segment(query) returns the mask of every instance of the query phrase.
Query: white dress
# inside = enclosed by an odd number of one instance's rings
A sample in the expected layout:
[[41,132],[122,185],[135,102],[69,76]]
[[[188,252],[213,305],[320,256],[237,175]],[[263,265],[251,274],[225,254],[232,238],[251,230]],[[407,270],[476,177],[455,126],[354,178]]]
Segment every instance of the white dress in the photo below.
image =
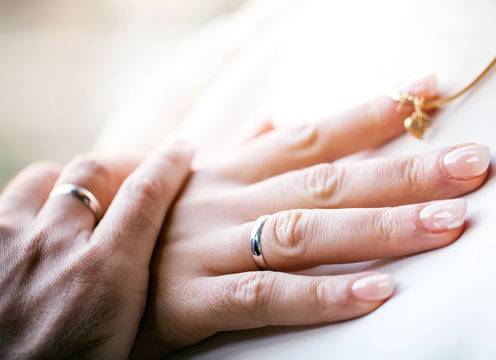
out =
[[[257,26],[239,36],[236,51],[226,51],[223,65],[209,72],[196,98],[188,103],[187,115],[182,124],[184,131],[205,150],[211,150],[230,139],[226,137],[243,124],[271,117],[281,126],[314,120],[350,106],[383,89],[385,84],[433,72],[438,75],[441,92],[450,93],[465,85],[496,55],[496,4],[495,0],[453,1],[406,0],[394,1],[316,1],[274,1],[266,17],[259,17]],[[219,334],[197,345],[174,354],[172,358],[226,359],[495,359],[496,354],[496,182],[492,174],[483,188],[467,196],[469,207],[469,226],[461,239],[446,248],[406,258],[345,266],[327,266],[316,269],[311,273],[330,274],[369,269],[391,272],[397,280],[398,289],[394,297],[370,315],[343,323],[302,328],[272,328]],[[496,72],[475,91],[436,115],[434,126],[422,142],[404,135],[370,156],[396,156],[464,142],[486,143],[496,150]],[[243,15],[236,22],[227,21],[212,32],[225,34],[241,27]],[[245,17],[263,13],[264,2],[258,1],[257,10],[245,10]]]

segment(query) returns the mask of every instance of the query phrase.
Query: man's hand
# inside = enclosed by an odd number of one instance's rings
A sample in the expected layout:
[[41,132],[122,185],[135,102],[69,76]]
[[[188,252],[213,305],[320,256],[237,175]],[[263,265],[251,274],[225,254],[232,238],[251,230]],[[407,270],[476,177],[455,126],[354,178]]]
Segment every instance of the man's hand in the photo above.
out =
[[[58,166],[50,163],[41,163],[30,166],[19,174],[0,196],[0,288],[0,358],[127,358],[135,337],[146,301],[151,254],[169,206],[189,173],[192,152],[181,142],[162,146],[135,170],[135,162],[128,160],[101,160],[91,157],[78,158],[61,171]],[[92,211],[72,195],[48,197],[52,188],[61,184],[74,184],[91,191],[101,204],[103,217],[97,225]]]

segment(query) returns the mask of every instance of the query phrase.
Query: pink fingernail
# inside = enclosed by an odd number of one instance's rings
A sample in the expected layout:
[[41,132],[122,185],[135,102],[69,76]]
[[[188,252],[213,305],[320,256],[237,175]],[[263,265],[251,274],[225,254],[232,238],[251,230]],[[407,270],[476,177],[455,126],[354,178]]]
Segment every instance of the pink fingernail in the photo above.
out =
[[465,221],[467,206],[466,201],[462,199],[455,199],[453,200],[449,200],[432,203],[424,207],[419,213],[419,218],[426,229],[432,231],[444,231],[454,229],[462,226]]
[[455,149],[445,155],[443,161],[444,166],[447,172],[455,179],[467,179],[482,175],[487,170],[491,160],[491,152],[488,146],[476,144],[474,145],[470,145]]
[[431,74],[415,81],[407,86],[403,87],[403,91],[410,92],[417,94],[421,94],[421,95],[429,97],[437,95],[437,78],[435,74]]
[[414,90],[418,93],[423,93],[424,96],[435,96],[437,92],[437,78],[435,74],[430,74],[422,79],[422,85],[418,87]]
[[364,277],[357,280],[353,283],[352,288],[353,295],[358,299],[364,301],[368,301],[370,302],[384,300],[388,298],[393,294],[395,287],[394,281],[392,276],[388,274],[376,274],[370,276]]

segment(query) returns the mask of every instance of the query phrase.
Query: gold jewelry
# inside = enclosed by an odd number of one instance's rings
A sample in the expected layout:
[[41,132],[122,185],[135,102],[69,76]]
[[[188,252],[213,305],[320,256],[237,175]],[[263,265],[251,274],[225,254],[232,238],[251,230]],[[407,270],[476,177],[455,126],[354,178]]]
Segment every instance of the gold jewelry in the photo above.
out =
[[423,97],[408,93],[398,93],[390,97],[395,101],[397,101],[396,111],[400,111],[406,103],[410,103],[414,108],[414,110],[410,116],[405,119],[404,124],[405,130],[420,140],[431,125],[431,121],[427,111],[439,108],[458,98],[476,87],[496,65],[496,56],[493,59],[472,82],[456,93],[449,96],[428,100]]

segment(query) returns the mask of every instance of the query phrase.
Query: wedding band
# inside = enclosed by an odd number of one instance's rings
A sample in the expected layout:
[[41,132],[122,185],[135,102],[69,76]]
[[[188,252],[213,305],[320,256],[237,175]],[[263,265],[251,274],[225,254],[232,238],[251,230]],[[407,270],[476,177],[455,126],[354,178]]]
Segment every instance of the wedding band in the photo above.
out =
[[261,236],[262,230],[265,223],[268,220],[269,216],[261,216],[256,220],[252,229],[250,240],[250,246],[252,255],[254,260],[256,264],[260,270],[270,270],[265,261],[263,257],[262,251]]
[[61,184],[54,188],[50,193],[49,198],[53,198],[59,196],[71,195],[77,199],[87,207],[92,212],[95,217],[97,222],[101,219],[102,211],[100,203],[96,197],[90,191],[85,188],[72,184]]

